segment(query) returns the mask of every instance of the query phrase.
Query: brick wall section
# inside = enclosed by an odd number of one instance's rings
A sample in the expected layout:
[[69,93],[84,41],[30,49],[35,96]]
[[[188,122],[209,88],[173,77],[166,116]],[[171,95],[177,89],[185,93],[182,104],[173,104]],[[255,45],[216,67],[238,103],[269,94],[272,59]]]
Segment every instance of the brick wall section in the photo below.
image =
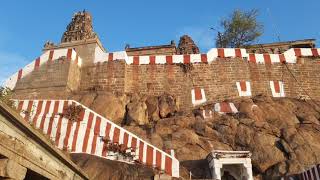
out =
[[55,60],[49,63],[45,63],[36,70],[33,71],[28,75],[18,81],[15,88],[15,95],[16,93],[15,99],[20,97],[24,99],[27,98],[56,98],[61,97],[59,98],[67,97],[71,92],[79,89],[80,75],[80,70],[78,66],[73,62],[65,60]]
[[177,65],[161,65],[159,64],[155,65],[126,65],[126,71],[125,92],[139,92],[143,94],[156,95],[160,95],[166,92],[175,95],[180,105],[188,104],[188,105],[192,104],[191,99],[191,92],[192,82],[187,74],[183,73],[182,68]]
[[[283,81],[284,83],[286,97],[292,97],[296,98],[306,94],[294,80],[284,64],[279,63],[271,64],[258,64],[235,58],[225,58],[214,61],[210,64],[201,63],[197,64],[193,64],[193,70],[189,73],[185,73],[179,64],[129,65],[122,61],[111,61],[83,66],[80,73],[79,69],[68,63],[55,63],[47,65],[43,65],[40,69],[23,78],[17,83],[16,92],[22,97],[32,97],[45,98],[54,97],[55,99],[59,97],[63,98],[67,96],[70,90],[74,91],[83,92],[95,89],[103,91],[110,91],[114,93],[133,93],[138,92],[142,94],[153,95],[159,96],[165,92],[175,95],[180,106],[180,109],[185,110],[192,108],[191,95],[192,88],[203,88],[208,102],[214,102],[234,98],[239,98],[236,82],[241,81],[250,81],[252,90],[252,96],[263,94],[271,96],[270,81]],[[300,58],[297,64],[286,64],[305,90],[314,98],[320,100],[320,66],[319,59],[308,59]]]
[[[271,96],[270,81],[283,81],[285,85],[285,91],[286,97],[292,97],[296,98],[302,95],[306,95],[289,72],[284,64],[277,63],[272,65],[268,64],[258,64],[245,61],[241,59],[228,59],[227,58],[217,60],[210,64],[193,64],[193,71],[189,74],[185,74],[178,65],[126,65],[126,71],[125,92],[139,92],[145,94],[158,95],[167,92],[176,96],[182,109],[187,109],[192,107],[191,98],[191,89],[195,87],[204,88],[207,100],[213,102],[233,98],[239,98],[238,92],[236,86],[236,81],[250,81],[252,90],[252,96],[263,94]],[[287,65],[304,89],[308,91],[313,98],[320,99],[320,66],[319,61],[308,59],[302,64],[289,64]]]
[[81,71],[81,76],[80,91],[99,90],[107,91],[124,93],[125,75],[125,62],[123,61],[108,61],[110,62],[99,63],[92,65],[87,66],[82,68]]

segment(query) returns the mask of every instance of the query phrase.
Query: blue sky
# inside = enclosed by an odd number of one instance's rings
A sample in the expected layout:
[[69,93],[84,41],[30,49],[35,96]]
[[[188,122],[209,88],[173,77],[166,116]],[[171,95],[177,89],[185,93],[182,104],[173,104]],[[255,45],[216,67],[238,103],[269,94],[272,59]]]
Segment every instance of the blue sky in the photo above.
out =
[[210,30],[210,27],[218,27],[219,20],[229,14],[235,9],[239,9],[248,10],[254,8],[259,9],[260,15],[258,20],[264,24],[264,34],[257,43],[264,43],[277,41],[278,34],[282,41],[309,38],[313,38],[320,39],[320,15],[319,10],[320,4],[320,0],[310,0],[306,1],[296,0],[200,0],[119,0],[115,1],[89,0],[77,0],[69,1],[63,0],[47,1],[33,0],[25,1],[11,0],[9,1],[1,1],[0,8],[0,81],[1,81],[28,63],[41,54],[41,50],[46,40],[50,40],[58,43],[62,35],[74,12],[85,9],[90,12],[93,16],[94,29],[98,34],[103,44],[108,51],[115,51],[124,49],[125,44],[129,44],[133,47],[151,45],[168,44],[171,40],[175,40],[178,44],[179,37],[184,34],[189,34],[195,41],[203,53],[215,45],[214,39],[216,32]]

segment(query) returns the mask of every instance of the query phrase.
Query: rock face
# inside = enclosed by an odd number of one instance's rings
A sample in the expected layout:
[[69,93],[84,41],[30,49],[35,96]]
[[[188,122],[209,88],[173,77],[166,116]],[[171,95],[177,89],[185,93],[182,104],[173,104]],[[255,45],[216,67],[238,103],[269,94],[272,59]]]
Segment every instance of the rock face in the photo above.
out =
[[90,179],[99,180],[140,180],[151,179],[154,175],[154,173],[152,169],[144,166],[142,165],[134,165],[121,162],[113,161],[96,157],[95,156],[91,156],[87,154],[71,154],[71,157],[73,161],[87,173],[90,178]]
[[161,118],[165,118],[169,116],[174,114],[177,111],[176,102],[173,96],[172,96],[168,94],[163,94],[163,95],[159,97],[159,106],[160,116]]
[[127,110],[126,123],[128,124],[135,123],[138,125],[145,125],[149,123],[148,116],[147,105],[143,102],[132,102],[127,105]]
[[187,35],[183,35],[182,37],[181,35],[179,42],[177,50],[177,54],[198,54],[200,53],[199,49],[191,38]]
[[82,96],[80,102],[94,110],[98,113],[116,123],[116,124],[120,124],[122,123],[125,116],[125,102],[122,97],[113,95],[112,93],[104,93],[102,94],[90,93]]
[[[287,98],[275,99],[269,97],[259,96],[249,99],[238,99],[233,101],[240,112],[236,115],[224,115],[213,113],[212,118],[206,119],[199,115],[199,110],[195,110],[187,112],[180,112],[174,97],[169,94],[164,94],[158,97],[138,95],[127,95],[117,96],[110,94],[88,94],[81,97],[80,101],[94,110],[111,119],[120,125],[124,120],[132,122],[125,125],[125,128],[160,148],[164,150],[175,149],[175,155],[180,161],[183,166],[200,178],[210,178],[207,165],[204,161],[208,153],[213,150],[248,150],[252,152],[252,156],[253,172],[256,179],[276,179],[284,175],[288,175],[298,173],[311,166],[320,163],[320,127],[319,123],[320,115],[320,107],[309,101],[301,101]],[[184,168],[180,174],[188,174]],[[145,125],[149,125],[147,129]]]

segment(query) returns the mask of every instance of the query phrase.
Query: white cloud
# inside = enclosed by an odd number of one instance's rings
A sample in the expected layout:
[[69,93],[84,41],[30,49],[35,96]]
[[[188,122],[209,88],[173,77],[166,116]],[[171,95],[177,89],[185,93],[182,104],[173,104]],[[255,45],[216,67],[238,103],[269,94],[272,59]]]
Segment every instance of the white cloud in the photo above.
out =
[[3,84],[4,80],[5,80],[10,76],[16,72],[28,62],[26,58],[18,54],[9,52],[1,51],[0,49],[0,84]]
[[179,41],[180,36],[185,35],[185,34],[190,36],[194,41],[199,48],[200,48],[201,52],[206,52],[211,48],[215,47],[215,38],[216,32],[212,30],[210,30],[210,27],[194,27],[190,26],[192,27],[185,27],[178,31],[177,37],[176,37]]

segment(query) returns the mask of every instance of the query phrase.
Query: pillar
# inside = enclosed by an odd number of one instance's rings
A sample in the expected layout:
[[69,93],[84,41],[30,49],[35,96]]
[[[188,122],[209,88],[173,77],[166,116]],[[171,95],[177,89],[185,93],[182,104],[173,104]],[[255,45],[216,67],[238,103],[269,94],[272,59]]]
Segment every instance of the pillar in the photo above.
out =
[[213,177],[212,178],[217,180],[221,180],[221,171],[222,165],[221,163],[217,163],[215,160],[213,167],[212,168],[213,173],[212,174]]
[[9,159],[0,159],[0,179],[4,178],[7,179],[23,180],[24,179],[26,175],[27,169],[14,161]]
[[246,176],[248,180],[253,180],[252,167],[251,160],[250,163],[247,163],[243,164],[246,172]]

